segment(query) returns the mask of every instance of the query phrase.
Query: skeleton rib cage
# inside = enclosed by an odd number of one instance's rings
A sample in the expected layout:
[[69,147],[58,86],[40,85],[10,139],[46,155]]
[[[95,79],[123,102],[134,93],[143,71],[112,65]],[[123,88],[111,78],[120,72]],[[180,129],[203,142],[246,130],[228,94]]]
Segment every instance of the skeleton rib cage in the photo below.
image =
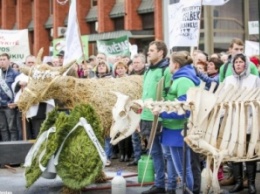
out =
[[[188,121],[188,127],[189,129],[185,138],[185,142],[196,152],[206,155],[208,163],[213,159],[214,164],[212,177],[210,177],[210,173],[208,173],[208,187],[213,187],[214,193],[220,193],[220,188],[218,182],[217,175],[218,169],[222,161],[231,161],[238,162],[256,160],[260,159],[260,124],[259,120],[260,98],[260,88],[249,89],[247,88],[239,88],[231,85],[225,86],[221,83],[215,93],[214,92],[215,84],[207,91],[203,89],[206,84],[202,84],[200,88],[192,88],[187,91],[187,102],[173,101],[156,102],[150,101],[145,101],[144,106],[154,111],[165,112],[178,112],[179,115],[188,110],[191,113]],[[250,139],[247,146],[246,140],[249,128],[251,131]],[[211,171],[209,165],[207,164],[207,170]]]

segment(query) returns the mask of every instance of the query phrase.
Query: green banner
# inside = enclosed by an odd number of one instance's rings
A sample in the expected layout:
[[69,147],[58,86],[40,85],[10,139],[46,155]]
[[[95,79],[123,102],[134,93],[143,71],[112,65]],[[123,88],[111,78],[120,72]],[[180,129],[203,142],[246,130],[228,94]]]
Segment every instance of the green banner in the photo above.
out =
[[[60,38],[58,39],[53,39],[53,56],[56,56],[61,50],[65,50],[65,38]],[[88,59],[89,55],[88,48],[88,35],[85,35],[81,36],[81,38],[83,49],[84,54],[86,59]]]
[[98,51],[99,52],[105,53],[108,56],[113,56],[117,55],[126,56],[130,56],[130,46],[129,41],[127,36],[121,36],[123,37],[119,37],[119,38],[106,41],[97,41],[97,45]]

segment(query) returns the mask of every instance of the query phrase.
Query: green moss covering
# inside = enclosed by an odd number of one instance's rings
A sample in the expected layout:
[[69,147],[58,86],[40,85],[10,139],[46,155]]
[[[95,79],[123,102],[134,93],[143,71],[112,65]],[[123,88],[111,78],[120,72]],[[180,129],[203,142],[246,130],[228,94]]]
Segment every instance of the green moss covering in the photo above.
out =
[[[93,183],[102,172],[102,162],[95,147],[93,143],[88,136],[83,127],[78,127],[68,138],[60,155],[59,162],[57,166],[57,173],[62,179],[65,185],[73,189],[80,189],[87,185]],[[100,121],[93,108],[88,105],[75,106],[70,115],[68,122],[71,129],[76,125],[80,117],[84,117],[91,125],[101,145],[104,145],[103,132],[101,126]]]
[[[72,189],[80,189],[85,186],[94,182],[98,177],[102,175],[102,162],[94,145],[86,133],[83,127],[78,127],[68,138],[59,157],[59,164],[56,166],[58,175],[61,177],[65,185]],[[50,134],[48,140],[44,142],[32,162],[31,166],[26,168],[25,172],[26,178],[26,187],[30,187],[41,175],[42,173],[39,167],[39,163],[38,161],[39,155],[46,147],[46,154],[43,156],[41,164],[45,167],[52,155],[56,152],[69,132],[78,122],[80,117],[84,117],[91,125],[98,139],[102,146],[104,145],[103,132],[100,121],[98,116],[90,105],[80,104],[71,111],[70,115],[66,115],[64,112],[60,113],[56,110],[52,111],[41,127],[40,134],[47,130],[52,126],[56,126],[56,132]]]
[[[27,189],[29,187],[40,177],[42,173],[39,167],[39,164],[38,159],[40,154],[44,149],[46,147],[47,151],[45,155],[43,157],[41,162],[43,166],[46,166],[48,161],[49,161],[50,157],[54,154],[57,147],[57,144],[55,148],[54,145],[56,141],[56,133],[52,133],[49,135],[49,139],[42,144],[39,150],[33,159],[32,162],[31,166],[25,168],[26,185]],[[55,122],[56,120],[59,115],[58,111],[55,108],[53,111],[49,113],[47,118],[44,122],[41,127],[40,132],[38,137],[45,131],[46,131],[50,128],[55,125]],[[47,146],[46,145],[46,143],[48,143]]]

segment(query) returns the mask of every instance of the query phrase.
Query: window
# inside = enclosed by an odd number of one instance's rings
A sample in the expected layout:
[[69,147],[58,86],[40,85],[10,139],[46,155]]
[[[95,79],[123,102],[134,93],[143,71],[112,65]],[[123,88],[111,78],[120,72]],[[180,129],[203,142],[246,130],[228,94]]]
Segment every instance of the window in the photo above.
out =
[[88,22],[90,29],[90,34],[94,34],[97,33],[96,28],[96,22],[95,21],[93,22]]
[[99,5],[98,4],[98,0],[92,0],[92,7]]
[[259,18],[259,1],[257,0],[250,0],[249,3],[249,20],[252,21],[257,21]]
[[245,26],[244,17],[244,1],[242,0],[238,0],[234,1],[231,1],[226,4],[222,6],[215,6],[213,10],[213,14],[214,40],[214,48],[215,52],[221,51],[222,50],[226,51],[228,47],[231,40],[235,37],[239,38],[243,40],[244,38],[244,24]]
[[115,18],[113,19],[115,27],[115,31],[120,30],[124,30],[124,17],[119,17],[121,18]]
[[140,15],[142,16],[142,20],[143,28],[144,30],[153,29],[154,29],[154,13],[149,13],[145,14]]

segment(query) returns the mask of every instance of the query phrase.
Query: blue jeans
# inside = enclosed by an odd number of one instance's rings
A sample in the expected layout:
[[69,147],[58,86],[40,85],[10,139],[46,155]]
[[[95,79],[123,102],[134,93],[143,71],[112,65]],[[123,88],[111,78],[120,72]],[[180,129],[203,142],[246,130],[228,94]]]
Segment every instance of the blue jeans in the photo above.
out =
[[174,164],[172,159],[170,150],[169,146],[162,146],[164,154],[164,159],[165,157],[167,168],[166,166],[167,170],[166,169],[167,173],[167,190],[175,190],[177,187],[177,180],[176,180],[178,176],[177,172],[176,172]]
[[110,143],[111,139],[110,137],[106,137],[105,140],[105,151],[107,159],[110,160],[112,155],[112,144]]
[[134,160],[137,161],[140,159],[142,152],[142,147],[139,133],[136,130],[132,135],[132,141],[134,156]]
[[[171,146],[170,149],[171,154],[174,165],[177,173],[180,178],[184,177],[183,176],[183,147],[175,147]],[[193,189],[193,184],[194,184],[192,171],[191,164],[191,159],[190,148],[187,147],[186,152],[186,184],[187,186],[192,193]]]
[[[157,133],[155,136],[152,147],[151,148],[151,155],[153,160],[155,175],[156,173],[155,182],[155,186],[159,188],[165,188],[165,170],[164,157],[161,142],[161,133]],[[150,130],[151,132],[152,122],[153,121],[143,121],[142,119],[141,124],[141,132]],[[147,140],[149,139],[149,135],[144,133],[143,135]],[[160,126],[161,125],[158,125],[158,129]]]

